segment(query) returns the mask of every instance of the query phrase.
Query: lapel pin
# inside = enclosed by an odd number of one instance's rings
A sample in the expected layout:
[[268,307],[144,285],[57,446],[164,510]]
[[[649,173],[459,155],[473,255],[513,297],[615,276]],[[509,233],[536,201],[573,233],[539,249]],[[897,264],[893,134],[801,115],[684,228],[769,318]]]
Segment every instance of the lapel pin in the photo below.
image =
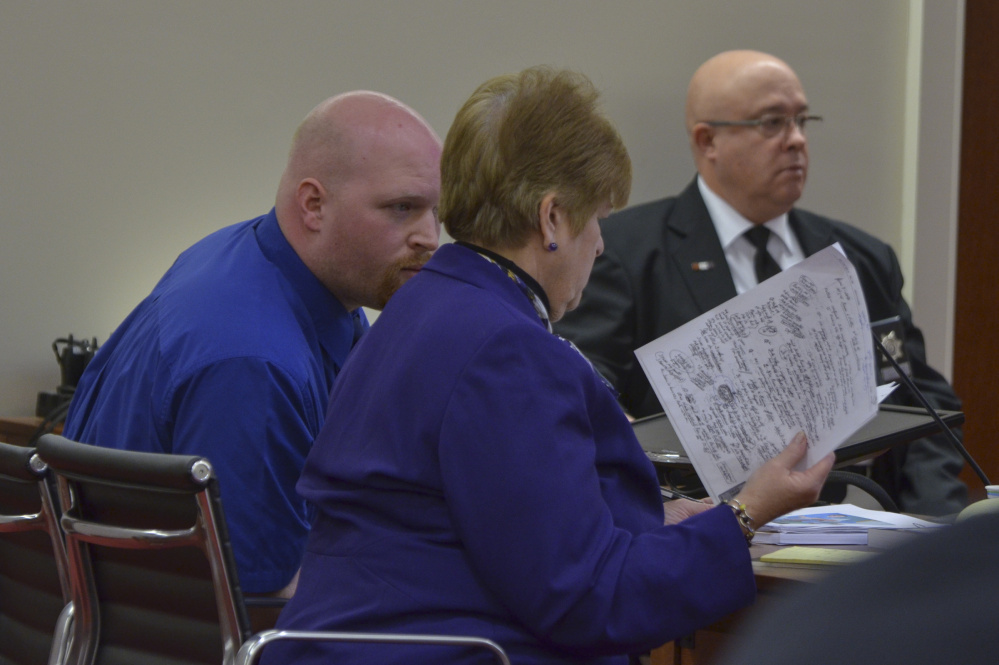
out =
[[715,265],[713,261],[702,261],[698,262],[693,262],[691,265],[691,269],[696,272],[697,271],[705,271],[713,269]]

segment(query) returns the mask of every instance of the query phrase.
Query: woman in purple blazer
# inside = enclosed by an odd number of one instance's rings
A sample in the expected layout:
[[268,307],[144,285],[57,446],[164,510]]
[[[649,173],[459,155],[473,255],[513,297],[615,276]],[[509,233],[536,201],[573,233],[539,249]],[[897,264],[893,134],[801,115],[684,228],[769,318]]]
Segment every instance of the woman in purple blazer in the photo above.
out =
[[[576,305],[602,243],[598,220],[625,204],[630,187],[630,162],[618,133],[596,107],[597,93],[584,76],[536,67],[484,83],[460,110],[446,139],[442,161],[441,219],[456,243],[442,247],[420,273],[399,290],[349,358],[333,389],[328,419],[309,457],[297,489],[317,508],[297,592],[281,616],[278,628],[475,635],[499,642],[515,663],[616,663],[696,629],[752,602],[755,589],[746,540],[752,526],[813,502],[832,463],[831,456],[805,472],[791,471],[806,450],[802,435],[752,477],[731,506],[680,501],[663,506],[655,474],[607,384],[571,344],[551,332],[551,322]],[[483,655],[421,647],[277,643],[264,652],[266,663],[389,662],[477,662]]]

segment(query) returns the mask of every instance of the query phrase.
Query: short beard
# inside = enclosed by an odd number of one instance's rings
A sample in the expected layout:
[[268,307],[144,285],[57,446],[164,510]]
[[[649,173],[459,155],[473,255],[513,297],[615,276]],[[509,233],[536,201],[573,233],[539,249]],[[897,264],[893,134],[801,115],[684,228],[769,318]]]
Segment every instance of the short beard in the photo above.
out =
[[392,295],[412,276],[402,271],[407,268],[423,267],[432,255],[432,252],[422,252],[409,256],[394,263],[384,271],[375,292],[376,304],[374,308],[379,310],[384,309]]

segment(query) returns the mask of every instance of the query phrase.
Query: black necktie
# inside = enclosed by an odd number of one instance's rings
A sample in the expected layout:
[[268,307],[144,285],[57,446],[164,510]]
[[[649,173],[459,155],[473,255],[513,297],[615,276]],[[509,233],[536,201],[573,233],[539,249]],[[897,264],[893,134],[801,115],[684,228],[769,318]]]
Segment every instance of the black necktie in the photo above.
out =
[[756,225],[744,233],[746,237],[753,245],[756,249],[754,261],[754,266],[758,284],[779,273],[782,270],[775,260],[766,248],[771,232],[768,228],[762,225]]

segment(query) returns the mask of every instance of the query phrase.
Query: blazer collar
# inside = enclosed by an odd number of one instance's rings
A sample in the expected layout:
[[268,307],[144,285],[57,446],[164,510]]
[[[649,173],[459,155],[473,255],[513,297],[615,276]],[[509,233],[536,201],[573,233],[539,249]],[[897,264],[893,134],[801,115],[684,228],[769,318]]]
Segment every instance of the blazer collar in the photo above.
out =
[[514,281],[507,276],[502,268],[491,263],[478,254],[477,250],[455,243],[449,243],[440,246],[421,271],[435,272],[488,291],[507,302],[539,326],[547,327],[540,318],[533,305]]
[[[684,279],[691,296],[703,313],[737,295],[724,252],[696,183],[696,179],[677,197],[673,212],[668,216],[665,232],[667,236],[665,246],[670,248],[671,259]],[[836,242],[832,225],[825,220],[812,215],[806,223],[796,209],[791,209],[788,214],[788,221],[806,256],[810,256]]]
[[669,260],[673,261],[678,274],[682,276],[691,298],[695,301],[702,313],[712,309],[737,295],[725,255],[702,197],[698,189],[696,179],[677,197],[672,211],[666,219],[664,244],[669,250]]
[[812,215],[807,223],[803,222],[796,210],[792,209],[788,214],[788,219],[792,230],[798,239],[806,256],[809,256],[835,243],[836,239],[833,234],[833,228],[827,221]]

